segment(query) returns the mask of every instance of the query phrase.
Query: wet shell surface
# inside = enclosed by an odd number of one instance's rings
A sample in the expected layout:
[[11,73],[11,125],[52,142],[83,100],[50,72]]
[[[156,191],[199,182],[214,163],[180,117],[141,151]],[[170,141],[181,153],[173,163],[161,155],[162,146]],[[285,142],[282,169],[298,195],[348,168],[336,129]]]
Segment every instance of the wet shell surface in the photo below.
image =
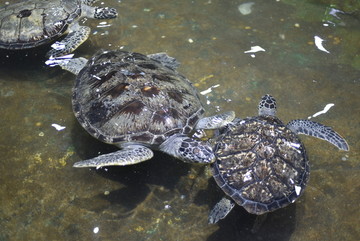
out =
[[214,177],[216,182],[223,190],[228,195],[238,204],[242,206],[250,213],[260,215],[284,207],[293,202],[301,195],[309,179],[309,168],[308,159],[303,145],[298,136],[289,129],[275,116],[258,116],[240,120],[226,130],[216,140],[215,150],[217,159],[212,168]]
[[0,48],[11,49],[24,49],[36,47],[50,42],[55,39],[59,38],[67,29],[69,24],[75,19],[79,17],[81,13],[81,2],[74,0],[63,1],[59,0],[51,0],[47,1],[41,0],[30,0],[0,8]]
[[114,144],[126,142],[133,143],[140,143],[144,145],[156,147],[168,137],[176,133],[188,134],[203,114],[204,110],[200,102],[197,91],[188,79],[173,69],[156,60],[142,54],[122,51],[118,50],[99,53],[89,60],[77,77],[72,100],[74,113],[82,126],[93,136],[104,142]]

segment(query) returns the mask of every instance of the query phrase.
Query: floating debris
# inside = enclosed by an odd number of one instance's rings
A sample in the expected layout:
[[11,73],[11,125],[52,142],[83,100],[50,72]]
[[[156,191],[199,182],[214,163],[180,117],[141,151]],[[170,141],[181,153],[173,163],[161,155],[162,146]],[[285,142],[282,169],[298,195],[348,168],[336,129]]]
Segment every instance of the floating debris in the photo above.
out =
[[313,118],[311,117],[315,117],[319,115],[324,114],[332,107],[335,105],[332,103],[328,104],[327,104],[322,111],[320,111],[311,116],[308,117],[308,119]]
[[200,94],[205,95],[211,93],[213,88],[216,88],[220,86],[220,84],[219,84],[212,86],[209,88],[205,90],[200,92]]
[[323,26],[327,26],[331,25],[333,26],[340,25],[345,25],[345,24],[341,19],[341,18],[338,14],[342,15],[346,15],[347,13],[338,9],[334,8],[337,6],[333,5],[331,5],[325,9],[324,18],[321,20],[324,22]]
[[59,131],[63,130],[67,127],[59,125],[54,123],[55,124],[50,125],[53,127],[58,131]]
[[213,78],[215,76],[212,74],[209,75],[204,77],[199,80],[198,83],[195,83],[194,86],[199,87],[200,85],[200,84],[205,82],[209,79]]
[[320,50],[327,53],[331,53],[323,47],[322,43],[324,40],[317,36],[314,36],[315,42],[316,47]]
[[252,10],[252,6],[256,3],[252,2],[248,2],[246,3],[240,4],[238,7],[238,9],[242,15],[247,15],[251,14]]
[[243,52],[246,53],[254,53],[262,51],[264,51],[266,50],[259,46],[251,46],[251,49]]
[[251,56],[253,58],[255,58],[255,54],[254,53],[262,51],[266,52],[264,51],[266,50],[259,46],[252,46],[250,50],[244,51],[244,53],[251,53],[250,57]]

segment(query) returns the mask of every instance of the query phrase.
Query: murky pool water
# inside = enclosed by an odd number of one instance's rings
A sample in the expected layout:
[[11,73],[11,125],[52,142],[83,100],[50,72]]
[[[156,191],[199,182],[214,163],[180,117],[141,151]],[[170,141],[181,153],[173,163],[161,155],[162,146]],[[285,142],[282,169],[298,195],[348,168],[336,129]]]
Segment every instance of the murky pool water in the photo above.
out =
[[[278,100],[278,116],[286,122],[292,119],[309,117],[322,110],[329,103],[335,104],[330,110],[311,119],[331,126],[348,140],[350,152],[341,152],[326,142],[305,136],[301,137],[307,147],[311,166],[311,178],[305,194],[294,204],[270,214],[256,232],[251,232],[256,218],[238,207],[216,225],[209,225],[206,220],[210,210],[223,194],[209,175],[206,167],[186,164],[158,152],[152,160],[137,165],[99,169],[74,169],[72,163],[117,149],[99,142],[88,135],[76,121],[71,108],[71,91],[75,77],[59,69],[46,67],[42,58],[2,58],[0,68],[0,151],[1,155],[0,166],[0,240],[241,240],[358,240],[360,236],[360,144],[359,105],[360,82],[360,4],[356,1],[299,1],[291,0],[251,1],[250,13],[244,16],[239,10],[239,5],[247,1],[200,0],[194,1],[107,0],[100,2],[117,8],[120,13],[118,18],[101,25],[98,20],[86,20],[84,24],[92,27],[91,38],[75,52],[76,56],[90,57],[98,49],[123,49],[147,54],[165,51],[182,62],[179,71],[192,80],[200,91],[211,89],[203,97],[209,115],[220,111],[233,110],[241,117],[255,115],[258,101],[263,94],[270,93]],[[263,51],[251,52],[253,46],[260,46]],[[57,124],[66,128],[58,131],[52,124]],[[8,1],[0,0],[1,7]],[[349,12],[344,14],[336,10]]]

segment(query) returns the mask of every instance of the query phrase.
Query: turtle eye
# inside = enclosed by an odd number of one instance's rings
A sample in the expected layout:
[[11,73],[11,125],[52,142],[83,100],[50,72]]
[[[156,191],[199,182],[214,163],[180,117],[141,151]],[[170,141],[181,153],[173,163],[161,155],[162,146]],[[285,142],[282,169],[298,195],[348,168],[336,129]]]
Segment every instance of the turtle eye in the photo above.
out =
[[18,14],[17,17],[20,18],[29,17],[31,15],[32,11],[27,9],[23,9],[25,10],[21,10]]

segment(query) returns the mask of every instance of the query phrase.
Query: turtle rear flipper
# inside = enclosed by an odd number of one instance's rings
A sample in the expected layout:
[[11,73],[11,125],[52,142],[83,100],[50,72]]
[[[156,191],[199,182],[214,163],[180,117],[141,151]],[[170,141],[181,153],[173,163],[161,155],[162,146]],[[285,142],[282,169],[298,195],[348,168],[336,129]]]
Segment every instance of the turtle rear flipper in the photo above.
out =
[[288,123],[287,126],[289,129],[298,134],[303,134],[319,138],[320,139],[325,140],[342,150],[348,151],[349,147],[345,139],[342,137],[330,127],[313,121],[307,120],[303,120],[299,119],[297,120],[293,120]]
[[209,215],[208,220],[209,224],[214,224],[218,222],[220,220],[224,218],[225,218],[235,205],[235,202],[226,197],[224,197],[217,203],[211,211]]
[[99,168],[105,166],[121,166],[130,165],[145,161],[153,157],[153,152],[149,148],[139,145],[129,145],[124,148],[118,151],[106,154],[90,159],[78,162],[77,162],[72,166],[77,167],[94,167]]
[[59,42],[55,42],[53,49],[49,51],[46,55],[46,57],[53,58],[66,55],[73,52],[76,49],[84,42],[86,41],[90,34],[91,29],[89,27],[85,26],[81,26],[76,23],[70,28],[70,32],[63,40]]

